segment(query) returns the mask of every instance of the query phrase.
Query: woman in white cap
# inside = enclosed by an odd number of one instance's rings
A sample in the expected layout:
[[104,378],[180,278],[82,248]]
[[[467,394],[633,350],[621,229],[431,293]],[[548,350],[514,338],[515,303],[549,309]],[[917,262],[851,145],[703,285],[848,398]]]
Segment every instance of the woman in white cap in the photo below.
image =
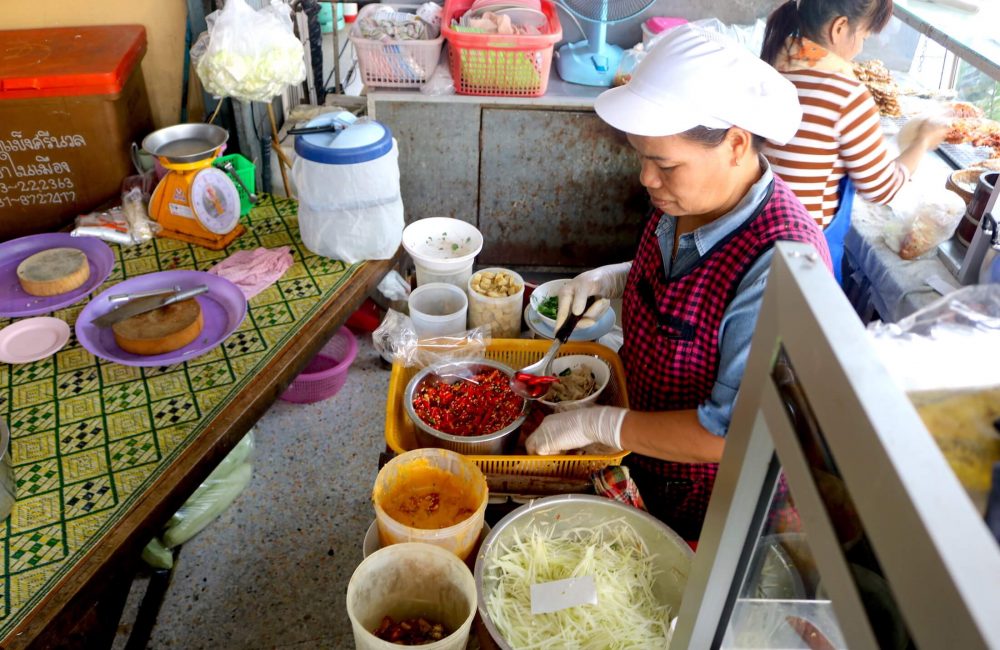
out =
[[[810,243],[829,265],[829,254],[820,228],[786,185],[774,175],[760,152],[763,138],[785,142],[798,130],[801,112],[794,86],[746,49],[722,36],[689,25],[675,28],[647,53],[628,84],[601,94],[594,108],[603,121],[624,132],[641,158],[640,182],[646,187],[654,209],[645,227],[634,260],[584,272],[565,286],[559,295],[559,320],[583,310],[588,297],[623,298],[624,344],[621,351],[632,410],[604,406],[549,415],[527,441],[528,452],[549,455],[597,443],[635,452],[625,460],[649,510],[689,540],[698,537],[724,443],[762,298],[774,242],[784,240]],[[597,317],[607,301],[598,301],[585,316]]]
[[802,125],[794,137],[784,142],[768,143],[764,152],[776,173],[787,182],[825,232],[831,250],[835,272],[840,280],[843,240],[848,230],[855,191],[868,201],[879,204],[890,203],[927,152],[937,147],[948,132],[948,125],[924,119],[914,125],[915,136],[896,158],[890,155],[882,134],[879,110],[867,87],[856,78],[851,60],[861,52],[866,37],[882,30],[892,16],[892,0],[789,0],[769,15],[760,57],[784,74],[796,87],[804,114]]

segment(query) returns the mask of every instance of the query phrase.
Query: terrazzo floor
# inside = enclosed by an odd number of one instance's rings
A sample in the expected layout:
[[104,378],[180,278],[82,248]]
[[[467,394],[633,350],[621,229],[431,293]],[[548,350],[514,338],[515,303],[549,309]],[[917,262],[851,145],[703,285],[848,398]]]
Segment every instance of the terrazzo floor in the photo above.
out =
[[[389,376],[371,345],[370,335],[359,336],[359,353],[343,390],[331,399],[308,406],[277,402],[256,425],[256,445],[252,483],[225,513],[181,549],[169,589],[148,648],[216,649],[299,648],[353,648],[353,638],[344,603],[347,584],[360,559],[364,533],[374,517],[369,494],[376,475],[379,452],[384,450],[384,406]],[[127,608],[115,647],[123,648],[135,602]]]

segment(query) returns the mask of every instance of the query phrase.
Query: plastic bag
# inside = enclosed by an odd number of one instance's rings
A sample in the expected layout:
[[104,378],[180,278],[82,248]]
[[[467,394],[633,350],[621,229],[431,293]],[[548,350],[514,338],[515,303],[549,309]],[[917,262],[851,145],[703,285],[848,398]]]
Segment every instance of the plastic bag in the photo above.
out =
[[121,245],[131,245],[146,242],[154,238],[161,228],[160,224],[150,219],[146,210],[146,201],[143,196],[144,176],[127,177],[133,180],[129,188],[122,193],[122,206],[103,211],[97,211],[78,216],[75,222],[75,227],[70,235],[78,237],[96,237],[109,242]]
[[897,323],[876,323],[869,327],[877,352],[887,368],[906,392],[949,388],[954,390],[1000,386],[1000,303],[1000,285],[974,285],[957,290]]
[[470,360],[484,357],[487,347],[491,340],[490,329],[488,325],[476,328],[457,334],[423,339],[419,338],[409,317],[390,308],[380,326],[372,334],[373,346],[386,361],[401,364],[405,367],[421,368],[444,363]]
[[173,564],[173,556],[170,550],[188,541],[226,510],[249,483],[252,473],[252,455],[255,445],[253,428],[220,463],[177,512],[171,517],[161,537],[152,539],[142,552],[142,559],[153,568],[170,569]]
[[407,329],[412,330],[412,322],[407,315],[393,309],[388,309],[380,325],[372,334],[373,347],[386,362],[392,363],[395,355],[396,341],[402,336],[402,332]]
[[629,49],[624,52],[616,72],[613,79],[612,85],[617,87],[628,83],[636,66],[645,57],[646,51],[641,43]]
[[223,9],[208,15],[209,29],[191,48],[191,59],[205,89],[219,97],[230,97],[245,101],[269,101],[280,93],[288,85],[298,84],[305,80],[306,69],[302,44],[294,34],[288,5],[278,0],[272,0],[270,5],[255,11],[243,0],[227,0]]
[[887,224],[884,234],[885,244],[903,259],[908,260],[916,258],[933,249],[951,237],[961,220],[966,208],[964,201],[955,193],[947,189],[934,187],[921,187],[914,184],[907,184],[896,196],[890,205],[893,217]]
[[436,68],[428,80],[420,86],[420,90],[421,94],[432,96],[438,96],[455,94],[455,88],[448,63],[441,63]]
[[896,382],[905,390],[957,477],[980,512],[985,513],[994,467],[1000,460],[1000,434],[994,424],[1000,417],[1000,304],[1000,285],[977,285],[960,289],[896,324],[879,324],[869,327],[877,354]]
[[379,292],[387,301],[406,301],[410,293],[410,285],[397,271],[393,270],[384,276],[377,286]]
[[152,221],[149,217],[141,187],[137,186],[122,193],[122,209],[129,228],[129,232],[134,243],[142,243],[152,240],[161,227],[159,223]]

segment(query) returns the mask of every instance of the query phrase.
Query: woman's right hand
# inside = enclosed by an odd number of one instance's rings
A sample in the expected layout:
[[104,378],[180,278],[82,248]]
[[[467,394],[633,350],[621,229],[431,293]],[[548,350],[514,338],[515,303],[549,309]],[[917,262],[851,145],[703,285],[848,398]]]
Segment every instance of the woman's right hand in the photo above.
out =
[[901,152],[905,152],[911,148],[921,152],[935,149],[943,142],[951,128],[951,124],[949,120],[939,117],[930,118],[918,117],[910,120],[902,127],[896,138]]
[[923,143],[924,147],[930,151],[936,149],[945,139],[951,128],[951,121],[935,118],[923,120],[919,125],[915,136],[917,141]]
[[[596,268],[582,273],[563,286],[559,293],[559,303],[555,329],[557,331],[571,312],[583,316],[577,327],[585,328],[593,325],[610,306],[610,299],[621,298],[624,291],[631,262],[626,262]],[[596,301],[584,314],[587,300],[591,295],[604,299]]]

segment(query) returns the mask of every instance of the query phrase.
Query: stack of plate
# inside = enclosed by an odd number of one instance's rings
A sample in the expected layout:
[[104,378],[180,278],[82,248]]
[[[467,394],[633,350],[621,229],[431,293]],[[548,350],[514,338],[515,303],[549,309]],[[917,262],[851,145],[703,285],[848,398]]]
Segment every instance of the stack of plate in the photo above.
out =
[[513,24],[517,25],[533,27],[541,30],[547,26],[547,18],[541,9],[541,0],[475,0],[466,15],[468,17],[479,17],[488,12],[509,16]]

